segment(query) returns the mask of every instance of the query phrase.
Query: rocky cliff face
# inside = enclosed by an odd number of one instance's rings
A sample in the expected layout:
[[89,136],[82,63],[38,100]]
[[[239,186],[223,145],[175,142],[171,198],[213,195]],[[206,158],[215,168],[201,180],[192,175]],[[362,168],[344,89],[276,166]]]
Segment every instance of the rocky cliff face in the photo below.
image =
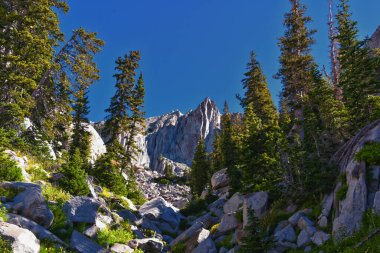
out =
[[369,41],[368,42],[368,47],[372,49],[380,48],[380,25],[371,37]]
[[[191,165],[195,149],[199,139],[202,137],[205,141],[207,150],[211,152],[215,135],[220,128],[220,121],[221,115],[215,104],[210,98],[206,98],[195,110],[184,114],[178,111],[174,111],[170,113],[161,116],[148,118],[146,120],[146,125],[145,134],[137,136],[136,140],[141,151],[140,155],[137,158],[136,165],[142,167],[148,167],[159,172],[163,172],[166,165],[171,165],[176,174],[181,174],[187,167]],[[95,126],[102,133],[102,122],[95,124]],[[103,139],[106,140],[108,138],[102,134]],[[120,140],[124,139],[122,135]]]

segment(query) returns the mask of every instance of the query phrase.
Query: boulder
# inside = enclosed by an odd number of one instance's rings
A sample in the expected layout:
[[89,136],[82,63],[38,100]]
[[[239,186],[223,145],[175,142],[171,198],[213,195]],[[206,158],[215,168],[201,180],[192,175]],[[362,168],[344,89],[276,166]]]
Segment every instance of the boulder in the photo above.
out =
[[106,153],[106,148],[105,144],[103,140],[99,134],[91,124],[88,124],[84,123],[84,124],[86,128],[85,129],[90,135],[90,153],[89,160],[93,165],[97,159],[99,157],[103,154]]
[[227,172],[227,168],[220,170],[216,172],[212,175],[211,182],[212,189],[215,190],[228,186],[229,182],[229,180]]
[[253,210],[256,217],[260,218],[263,216],[267,209],[269,198],[269,196],[267,192],[258,192],[247,195],[246,197],[245,197],[243,205],[243,220],[244,228],[248,223],[248,218],[249,210]]
[[223,216],[219,226],[215,234],[216,237],[221,235],[226,234],[232,230],[236,229],[239,225],[239,221],[236,218],[236,214],[234,213],[224,214]]
[[215,244],[211,238],[212,237],[208,237],[200,243],[199,244],[191,253],[217,253],[217,249]]
[[237,212],[239,208],[243,205],[244,200],[244,196],[241,194],[237,192],[224,204],[223,209],[224,213],[232,213]]
[[210,231],[206,229],[201,228],[193,234],[191,238],[188,239],[185,243],[185,249],[184,253],[192,252],[196,247],[210,236]]
[[276,238],[276,241],[281,242],[285,241],[290,242],[294,242],[296,239],[296,235],[294,230],[292,226],[290,224],[288,225],[276,233],[275,233],[274,237]]
[[124,220],[127,221],[132,224],[136,224],[134,223],[139,220],[139,219],[135,213],[129,210],[125,209],[121,210],[116,213]]
[[123,244],[116,243],[110,248],[111,252],[120,253],[132,253],[135,251],[127,245]]
[[380,214],[380,191],[377,191],[375,195],[373,206],[373,209],[375,213]]
[[74,230],[71,237],[70,242],[70,247],[80,253],[106,253],[107,251],[99,245],[84,235],[75,230]]
[[208,213],[194,221],[193,225],[182,233],[170,243],[171,248],[172,247],[177,244],[181,242],[184,242],[191,238],[200,231],[204,228],[206,228],[210,227],[218,222],[218,218],[214,217],[209,213]]
[[54,218],[53,214],[49,208],[41,192],[41,186],[34,184],[30,183],[14,182],[8,182],[0,184],[4,189],[12,188],[21,192],[13,199],[13,203],[11,203],[11,207],[13,211],[22,216],[34,221],[39,224],[47,228],[52,224]]
[[330,235],[322,231],[320,231],[316,232],[311,238],[311,241],[318,246],[322,245],[323,244],[330,239]]
[[179,213],[179,210],[169,203],[164,200],[164,199],[160,197],[149,201],[145,203],[139,208],[139,212],[142,217],[146,217],[152,220],[155,220],[153,219],[164,221],[171,225],[173,229],[177,229],[180,222],[181,217]]
[[128,246],[134,249],[138,249],[136,248],[143,250],[144,253],[161,253],[164,247],[164,245],[162,241],[156,238],[146,238],[144,239],[137,239],[131,240],[128,244]]
[[297,241],[297,245],[298,247],[302,247],[309,243],[311,240],[309,233],[304,229],[303,229],[298,236]]
[[338,164],[341,172],[345,174],[348,187],[346,197],[338,203],[336,203],[337,207],[336,214],[333,224],[333,234],[336,239],[340,239],[357,231],[360,227],[363,215],[367,208],[367,170],[368,168],[364,162],[358,162],[355,158],[356,153],[360,151],[364,147],[366,143],[375,142],[380,142],[380,120],[377,120],[361,129],[356,135],[346,143],[336,152],[332,158],[332,162]]
[[78,196],[73,198],[66,202],[63,208],[63,210],[66,215],[68,220],[72,222],[79,222],[90,223],[94,224],[96,221],[98,217],[98,211],[101,205],[99,201],[95,199],[88,197],[80,196]]
[[291,225],[295,226],[299,223],[298,222],[300,219],[304,214],[301,212],[298,212],[294,213],[290,218],[289,216],[288,221]]
[[313,226],[314,224],[309,218],[305,216],[301,216],[297,224],[298,228],[301,229],[301,230],[306,228],[307,227]]
[[38,239],[43,240],[47,240],[51,242],[59,244],[67,248],[67,244],[60,239],[48,230],[46,229],[42,226],[24,217],[14,214],[7,214],[7,218],[8,218],[7,222],[28,230],[32,232]]
[[10,241],[12,250],[13,253],[39,253],[40,249],[40,243],[39,241],[32,232],[26,229],[21,228],[13,224],[8,223],[4,222],[0,222],[0,237]]

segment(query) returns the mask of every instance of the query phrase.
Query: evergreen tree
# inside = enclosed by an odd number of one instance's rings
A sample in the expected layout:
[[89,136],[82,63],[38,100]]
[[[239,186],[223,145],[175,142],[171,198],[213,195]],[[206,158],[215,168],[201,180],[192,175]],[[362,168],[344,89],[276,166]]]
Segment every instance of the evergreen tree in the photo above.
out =
[[339,43],[339,52],[338,57],[340,64],[340,77],[338,85],[343,90],[343,101],[349,112],[351,117],[351,134],[353,134],[362,127],[378,117],[380,108],[376,104],[380,104],[378,95],[380,91],[380,83],[377,77],[377,72],[380,62],[378,57],[373,57],[370,50],[366,45],[366,40],[362,41],[358,40],[358,33],[357,22],[352,20],[348,0],[341,0],[337,16],[338,26],[337,28],[338,32],[337,39]]
[[281,96],[283,97],[282,102],[287,104],[283,107],[288,110],[290,117],[292,127],[290,136],[298,135],[296,138],[303,140],[304,131],[303,126],[304,102],[310,90],[312,83],[312,70],[315,64],[311,52],[311,45],[315,42],[311,37],[315,31],[308,29],[307,24],[311,21],[311,17],[305,16],[306,8],[301,2],[300,0],[290,0],[292,7],[291,11],[285,15],[284,27],[286,28],[285,35],[280,39],[279,44],[281,52],[280,61],[280,69],[276,76],[276,77],[280,79],[283,85],[283,89]]
[[262,228],[258,218],[254,214],[254,210],[249,210],[248,217],[248,225],[244,229],[245,234],[242,240],[241,248],[239,252],[246,253],[263,253],[268,251],[273,246],[273,242],[266,232],[266,230]]
[[64,176],[59,182],[59,185],[64,189],[73,195],[82,195],[84,196],[89,194],[89,189],[86,181],[87,177],[84,167],[87,163],[87,160],[82,160],[82,156],[80,148],[76,148],[72,155],[69,159],[67,163],[63,164],[61,168],[61,171]]
[[217,133],[215,136],[213,144],[213,150],[211,154],[211,174],[219,170],[223,169],[223,158],[221,146],[221,137],[220,133]]
[[94,61],[94,57],[101,49],[104,44],[103,40],[98,39],[96,33],[88,32],[81,28],[73,31],[72,36],[62,47],[53,60],[52,66],[45,71],[35,90],[32,95],[36,102],[36,106],[33,112],[33,120],[37,126],[44,130],[51,139],[65,143],[67,142],[67,131],[71,123],[78,125],[78,115],[83,122],[89,121],[85,117],[89,110],[79,115],[75,112],[77,118],[76,122],[72,122],[72,110],[78,110],[78,103],[87,102],[86,94],[89,88],[95,81],[99,80],[99,71]]
[[279,117],[270,95],[265,78],[260,65],[257,61],[252,51],[250,61],[247,67],[249,72],[245,73],[246,78],[242,80],[245,91],[244,96],[239,98],[244,109],[243,124],[243,131],[241,131],[242,147],[240,151],[242,154],[242,159],[241,164],[243,172],[243,180],[245,183],[245,190],[254,191],[264,190],[277,191],[279,182],[282,178],[282,169],[280,165],[280,147],[282,139],[281,131],[278,124]]
[[235,128],[232,120],[232,116],[229,110],[227,101],[224,106],[223,114],[221,118],[221,133],[220,135],[222,163],[223,167],[228,169],[227,170],[230,182],[230,185],[232,192],[238,191],[241,185],[240,182],[240,169],[238,166],[238,160],[239,162]]
[[51,68],[51,63],[54,53],[54,47],[63,37],[59,27],[59,23],[57,11],[62,11],[66,12],[68,8],[65,1],[57,0],[43,0],[39,1],[25,0],[3,0],[0,4],[0,71],[0,115],[4,115],[12,121],[2,121],[0,125],[10,128],[18,128],[24,117],[30,117],[31,111],[35,106],[35,102],[32,96],[45,70]]
[[209,180],[210,165],[208,159],[206,151],[206,147],[203,139],[202,137],[199,141],[195,151],[190,174],[190,182],[191,190],[194,196],[200,196],[203,190],[207,184]]
[[[142,77],[135,88],[135,80],[136,70],[139,66],[140,52],[136,51],[131,51],[129,55],[125,55],[124,59],[119,57],[116,62],[117,65],[116,70],[119,72],[114,75],[116,79],[116,92],[112,99],[109,107],[106,111],[108,114],[105,125],[105,131],[110,138],[107,144],[110,152],[115,153],[120,160],[123,167],[129,166],[132,159],[132,154],[133,146],[130,145],[134,143],[134,130],[136,126],[139,109],[141,108],[139,104],[140,98],[137,98],[137,94],[138,86],[143,87],[142,82]],[[119,139],[122,133],[128,133],[126,139],[120,141]],[[128,145],[125,149],[121,143],[124,143]],[[143,98],[143,89],[140,88],[141,94]],[[134,120],[132,114],[136,116]]]
[[25,117],[29,117],[32,110],[35,104],[31,95],[36,88],[39,81],[44,71],[51,66],[51,60],[54,54],[54,47],[61,40],[63,36],[60,30],[57,11],[62,11],[66,12],[68,8],[65,1],[57,0],[44,0],[40,1],[24,0],[3,0],[0,4],[0,52],[0,114],[2,119],[8,119],[11,121],[0,121],[1,126],[11,128],[18,128]]

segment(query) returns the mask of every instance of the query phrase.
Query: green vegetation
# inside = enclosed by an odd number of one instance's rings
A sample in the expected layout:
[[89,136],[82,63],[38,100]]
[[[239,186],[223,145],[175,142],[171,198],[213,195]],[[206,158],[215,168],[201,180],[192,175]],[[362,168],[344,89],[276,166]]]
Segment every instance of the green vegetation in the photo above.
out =
[[228,234],[221,242],[217,244],[218,249],[219,248],[223,247],[229,249],[233,248],[232,240],[233,236],[233,234]]
[[8,212],[6,208],[5,207],[1,207],[0,210],[0,219],[3,221],[7,221],[7,217],[6,216]]
[[209,182],[210,174],[210,164],[207,157],[205,142],[204,141],[202,137],[199,141],[195,151],[194,158],[192,164],[192,168],[190,174],[190,185],[193,195],[199,197],[204,189],[205,185]]
[[49,183],[47,183],[42,189],[42,193],[44,197],[47,201],[55,201],[59,203],[59,204],[63,204],[64,203],[70,199],[70,194],[61,189],[56,187]]
[[130,228],[129,224],[124,222],[125,223],[121,223],[118,227],[112,228],[108,228],[101,230],[98,234],[98,241],[100,245],[111,245],[117,243],[125,243],[133,239],[133,234]]
[[59,182],[60,187],[68,192],[73,195],[82,195],[86,196],[90,192],[86,181],[87,175],[83,169],[86,164],[82,159],[79,149],[75,149],[75,153],[71,156],[69,161],[61,166],[60,170],[64,176]]
[[19,167],[17,167],[16,163],[10,159],[7,155],[1,152],[0,155],[0,181],[22,181],[23,178],[21,170]]
[[220,225],[220,223],[213,225],[210,230],[210,232],[213,236],[215,234],[218,229]]
[[172,247],[171,251],[173,252],[171,253],[181,253],[185,252],[186,246],[184,243],[180,242],[181,243],[178,243]]
[[10,242],[5,239],[1,237],[0,238],[0,247],[2,252],[5,253],[12,253],[13,251],[11,247],[11,246]]
[[365,145],[363,149],[358,152],[355,156],[355,158],[357,161],[364,162],[369,165],[379,165],[380,163],[380,143],[369,143]]
[[6,189],[2,187],[0,187],[0,196],[2,196],[6,197],[6,200],[9,201],[13,201],[14,197],[16,197],[18,195],[19,191],[13,188],[8,188]]

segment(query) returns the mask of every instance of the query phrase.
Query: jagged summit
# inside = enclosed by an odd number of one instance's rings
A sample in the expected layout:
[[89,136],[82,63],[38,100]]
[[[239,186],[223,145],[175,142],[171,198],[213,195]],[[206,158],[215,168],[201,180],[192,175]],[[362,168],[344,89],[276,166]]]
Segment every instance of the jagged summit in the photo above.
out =
[[368,47],[372,49],[379,48],[380,48],[380,25],[379,25],[375,32],[374,32],[370,38],[370,40],[368,42]]

